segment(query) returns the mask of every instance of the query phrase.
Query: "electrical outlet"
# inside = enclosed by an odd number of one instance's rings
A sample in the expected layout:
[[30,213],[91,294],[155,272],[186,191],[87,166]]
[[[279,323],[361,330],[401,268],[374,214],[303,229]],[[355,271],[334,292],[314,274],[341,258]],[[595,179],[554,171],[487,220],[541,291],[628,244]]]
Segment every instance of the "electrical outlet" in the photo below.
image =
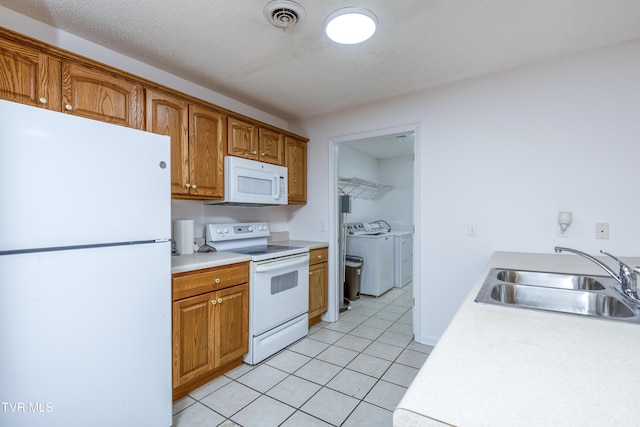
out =
[[596,223],[596,230],[595,234],[596,239],[609,239],[609,224],[607,223]]

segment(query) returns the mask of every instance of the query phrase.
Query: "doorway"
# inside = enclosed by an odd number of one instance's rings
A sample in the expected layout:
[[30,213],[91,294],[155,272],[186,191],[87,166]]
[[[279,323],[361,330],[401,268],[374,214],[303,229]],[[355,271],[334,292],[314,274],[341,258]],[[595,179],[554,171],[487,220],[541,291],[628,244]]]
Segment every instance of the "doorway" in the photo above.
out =
[[[420,336],[420,256],[420,242],[415,238],[419,233],[420,226],[419,155],[419,123],[330,138],[330,188],[335,189],[332,193],[330,222],[332,248],[340,248],[341,242],[340,233],[341,215],[338,211],[340,188],[347,187],[350,179],[361,179],[372,184],[363,197],[357,196],[363,194],[360,189],[347,188],[346,192],[353,191],[355,196],[352,201],[353,213],[347,215],[347,222],[364,222],[383,219],[389,223],[392,231],[413,232],[413,266],[412,270],[413,290],[413,333],[417,342]],[[343,274],[341,258],[344,254],[337,249],[334,253],[333,265],[338,266],[333,273],[334,292],[330,292],[329,321],[338,321],[342,295]]]

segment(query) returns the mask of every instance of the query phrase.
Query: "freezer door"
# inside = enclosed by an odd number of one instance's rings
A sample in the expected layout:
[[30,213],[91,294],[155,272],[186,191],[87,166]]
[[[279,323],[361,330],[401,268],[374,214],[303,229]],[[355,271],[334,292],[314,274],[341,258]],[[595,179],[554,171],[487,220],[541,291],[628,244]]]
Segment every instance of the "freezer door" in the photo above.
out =
[[0,400],[4,406],[0,415],[0,424],[10,426],[170,426],[172,422],[170,249],[168,243],[22,254],[0,256],[0,386]]
[[170,141],[169,137],[5,101],[0,101],[0,195],[2,199],[0,210],[0,252],[15,250],[170,238]]

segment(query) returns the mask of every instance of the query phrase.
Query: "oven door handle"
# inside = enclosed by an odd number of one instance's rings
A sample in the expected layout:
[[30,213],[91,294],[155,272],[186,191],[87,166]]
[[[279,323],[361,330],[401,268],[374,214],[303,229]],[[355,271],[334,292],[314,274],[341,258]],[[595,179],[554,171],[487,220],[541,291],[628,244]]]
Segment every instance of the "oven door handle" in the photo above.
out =
[[309,263],[309,255],[307,254],[301,257],[297,257],[287,262],[281,262],[279,261],[262,264],[257,264],[255,268],[255,272],[261,273],[294,266],[301,264]]

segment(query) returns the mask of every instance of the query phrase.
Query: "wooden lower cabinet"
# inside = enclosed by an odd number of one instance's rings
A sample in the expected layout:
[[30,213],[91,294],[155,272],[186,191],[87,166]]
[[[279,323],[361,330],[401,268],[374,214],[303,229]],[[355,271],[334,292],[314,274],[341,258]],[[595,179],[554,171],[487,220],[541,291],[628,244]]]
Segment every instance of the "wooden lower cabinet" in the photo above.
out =
[[319,322],[322,314],[328,310],[328,248],[321,248],[319,249],[314,249],[310,251],[309,282],[309,309],[308,320],[309,326]]
[[234,264],[234,265],[174,274],[173,283],[172,345],[173,349],[173,399],[177,399],[242,363],[242,356],[248,352],[249,286],[249,263]]

